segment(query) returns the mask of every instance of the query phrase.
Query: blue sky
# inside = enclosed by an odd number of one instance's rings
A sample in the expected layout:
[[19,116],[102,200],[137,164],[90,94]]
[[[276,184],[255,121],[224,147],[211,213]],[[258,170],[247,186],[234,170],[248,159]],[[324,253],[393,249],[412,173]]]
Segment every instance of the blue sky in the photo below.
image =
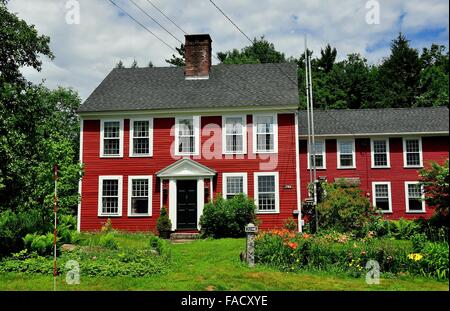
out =
[[[389,43],[401,30],[411,41],[411,45],[420,50],[434,43],[442,44],[448,47],[449,29],[449,5],[447,0],[378,0],[380,11],[380,24],[368,24],[365,19],[369,11],[365,5],[373,0],[257,0],[215,0],[216,4],[224,10],[250,38],[263,35],[287,56],[298,56],[304,51],[304,33],[308,36],[309,48],[315,51],[314,55],[320,54],[320,48],[329,43],[337,48],[339,60],[349,53],[361,53],[372,63],[378,63],[389,54]],[[29,67],[23,70],[26,77],[35,82],[45,81],[47,87],[67,86],[78,90],[83,99],[89,95],[120,59],[128,66],[135,58],[142,67],[152,61],[155,66],[167,66],[164,60],[170,57],[173,52],[106,0],[11,0],[7,7],[29,23],[34,24],[40,33],[50,36],[52,49],[56,57],[54,62],[44,58],[43,70],[39,73]],[[246,46],[248,42],[214,7],[208,0],[150,0],[189,33],[209,33],[213,40],[213,52],[223,51]],[[135,7],[127,0],[114,0],[132,15],[171,46],[175,47],[180,44]],[[183,41],[184,34],[167,20],[145,0],[133,0],[168,29],[173,35]],[[80,24],[66,24],[67,11],[66,6],[67,1],[78,1],[80,9]]]

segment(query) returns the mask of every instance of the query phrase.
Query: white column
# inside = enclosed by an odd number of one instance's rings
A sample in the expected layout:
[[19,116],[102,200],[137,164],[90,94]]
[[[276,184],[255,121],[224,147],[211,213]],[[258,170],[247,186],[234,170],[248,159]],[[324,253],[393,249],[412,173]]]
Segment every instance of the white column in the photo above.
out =
[[214,198],[213,189],[213,177],[211,177],[210,180],[210,199],[212,203]]
[[203,212],[204,202],[204,180],[203,178],[199,178],[198,180],[197,178],[197,226],[200,231],[200,216],[201,216]]
[[160,181],[160,209],[162,209],[163,205],[163,185],[164,181],[163,179],[159,179]]
[[176,180],[174,179],[170,179],[169,182],[169,217],[171,221],[172,225],[172,231],[176,230],[176,225],[177,217],[177,187]]

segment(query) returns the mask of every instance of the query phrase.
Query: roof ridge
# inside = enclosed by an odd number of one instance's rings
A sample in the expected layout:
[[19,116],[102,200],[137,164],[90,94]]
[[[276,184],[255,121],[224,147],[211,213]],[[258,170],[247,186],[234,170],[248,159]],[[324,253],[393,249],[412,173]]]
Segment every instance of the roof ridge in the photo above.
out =
[[[395,107],[375,108],[361,108],[353,109],[349,108],[341,109],[328,109],[318,108],[320,109],[315,108],[314,110],[315,112],[336,111],[346,111],[350,112],[359,111],[373,111],[400,110],[409,110],[430,109],[450,109],[446,106],[432,106],[430,107]],[[306,108],[302,110],[306,111]]]

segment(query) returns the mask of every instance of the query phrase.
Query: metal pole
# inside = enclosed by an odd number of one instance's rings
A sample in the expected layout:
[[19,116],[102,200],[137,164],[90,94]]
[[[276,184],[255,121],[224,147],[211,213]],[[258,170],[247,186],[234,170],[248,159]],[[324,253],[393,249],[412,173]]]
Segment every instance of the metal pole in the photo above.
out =
[[54,250],[53,248],[54,253],[53,274],[54,278],[53,283],[53,288],[55,292],[56,290],[56,282],[57,268],[56,264],[57,256],[56,250],[57,251],[56,243],[57,235],[57,186],[58,172],[58,168],[56,164],[54,166],[54,219]]
[[317,201],[317,181],[316,162],[315,139],[314,118],[313,95],[312,88],[312,84],[311,63],[309,57],[308,58],[309,80],[309,89],[310,99],[311,127],[312,143],[313,149],[312,147],[313,163],[313,178],[314,182],[313,183],[314,203],[316,218],[316,233],[318,230],[318,224]]
[[[306,34],[304,38],[305,44],[305,81],[306,89],[307,111],[307,118],[308,134],[308,153],[307,151],[308,159],[309,164],[310,162],[309,173],[309,179],[311,185],[312,180],[313,176],[312,175],[311,164],[312,166],[310,154],[311,156],[311,143],[310,114],[309,93],[309,85],[308,64],[308,55],[307,42],[307,38]],[[311,193],[308,188],[308,197],[311,197]]]

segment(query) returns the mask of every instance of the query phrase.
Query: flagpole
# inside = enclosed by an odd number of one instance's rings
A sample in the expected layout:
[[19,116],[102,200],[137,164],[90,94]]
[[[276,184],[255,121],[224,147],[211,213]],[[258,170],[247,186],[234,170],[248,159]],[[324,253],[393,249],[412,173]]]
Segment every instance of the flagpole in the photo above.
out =
[[[310,154],[311,152],[311,139],[310,118],[310,114],[309,93],[309,84],[308,63],[308,55],[307,42],[307,38],[306,33],[304,37],[305,49],[305,75],[306,91],[307,111],[308,141],[308,149],[307,156],[308,154],[309,172],[309,177],[310,184],[309,182],[310,186],[312,182],[312,172],[311,168],[312,166]],[[311,197],[311,192],[308,188],[308,197]]]
[[53,277],[54,275],[53,282],[53,290],[56,291],[56,283],[57,267],[56,263],[57,257],[57,249],[56,245],[57,235],[57,187],[58,171],[58,167],[56,163],[54,166],[53,179],[54,177],[54,242],[53,240],[54,247],[53,252],[54,250],[53,271]]

